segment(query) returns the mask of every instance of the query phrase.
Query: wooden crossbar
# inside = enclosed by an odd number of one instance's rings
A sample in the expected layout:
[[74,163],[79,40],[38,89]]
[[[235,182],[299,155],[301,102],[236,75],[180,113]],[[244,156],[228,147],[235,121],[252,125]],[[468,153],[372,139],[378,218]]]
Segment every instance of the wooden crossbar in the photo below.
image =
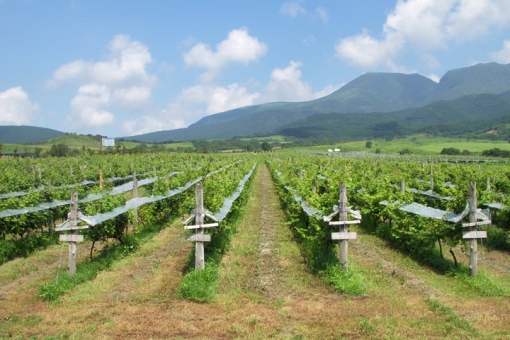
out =
[[361,220],[353,220],[349,221],[331,221],[330,220],[329,225],[348,225],[357,224],[361,223]]
[[217,227],[218,225],[218,223],[212,223],[211,224],[193,225],[189,226],[185,226],[183,227],[187,230],[196,229],[206,228]]

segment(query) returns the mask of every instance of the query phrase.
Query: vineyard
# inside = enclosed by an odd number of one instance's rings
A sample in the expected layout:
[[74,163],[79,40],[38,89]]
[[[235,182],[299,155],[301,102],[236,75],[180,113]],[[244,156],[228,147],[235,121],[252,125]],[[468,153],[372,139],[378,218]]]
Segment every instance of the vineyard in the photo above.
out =
[[[296,338],[381,337],[396,338],[477,337],[502,338],[510,336],[510,256],[510,170],[505,162],[459,162],[449,158],[371,157],[362,154],[314,153],[303,151],[282,151],[259,154],[189,154],[171,153],[116,155],[83,155],[79,157],[0,160],[0,302],[0,338]],[[205,265],[197,268],[197,256]]]

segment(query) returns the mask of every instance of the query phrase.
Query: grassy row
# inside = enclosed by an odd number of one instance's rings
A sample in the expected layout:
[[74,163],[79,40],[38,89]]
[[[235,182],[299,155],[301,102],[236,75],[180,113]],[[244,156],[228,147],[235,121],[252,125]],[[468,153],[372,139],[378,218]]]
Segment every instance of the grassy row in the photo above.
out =
[[219,265],[223,256],[227,250],[233,236],[235,234],[251,191],[251,187],[256,169],[245,184],[243,191],[236,201],[234,202],[230,211],[220,225],[211,241],[205,244],[205,260],[206,258],[205,270],[194,270],[194,246],[189,255],[187,268],[188,272],[182,279],[177,289],[177,294],[181,298],[203,303],[211,301],[214,299],[217,292],[219,273]]
[[329,228],[324,228],[322,221],[307,215],[295,200],[293,194],[286,189],[278,176],[275,176],[274,170],[270,166],[271,172],[284,209],[289,219],[288,223],[300,247],[302,253],[310,270],[317,275],[329,286],[334,290],[344,294],[357,296],[365,294],[366,290],[366,280],[362,272],[352,268],[347,272],[343,270],[340,266],[337,256],[337,248],[331,239]]
[[68,292],[78,285],[85,282],[93,279],[102,271],[108,270],[115,262],[133,253],[144,243],[148,241],[159,233],[163,229],[172,222],[148,226],[136,233],[127,235],[122,239],[122,243],[119,242],[109,246],[104,247],[99,254],[99,255],[92,259],[88,259],[83,263],[78,266],[75,275],[70,276],[65,273],[55,278],[49,282],[40,286],[38,294],[39,298],[46,301],[57,301],[59,297]]

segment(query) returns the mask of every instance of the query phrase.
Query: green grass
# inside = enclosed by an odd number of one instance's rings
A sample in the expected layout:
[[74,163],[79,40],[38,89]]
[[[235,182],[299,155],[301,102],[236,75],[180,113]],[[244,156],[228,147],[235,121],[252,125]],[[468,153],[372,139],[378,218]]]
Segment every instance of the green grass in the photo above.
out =
[[404,149],[409,149],[413,154],[434,155],[440,154],[442,148],[456,148],[460,150],[467,150],[472,153],[481,154],[482,151],[494,148],[499,148],[503,150],[510,150],[510,143],[503,141],[478,140],[470,139],[469,141],[465,138],[437,137],[433,137],[425,135],[416,135],[401,139],[395,139],[390,141],[375,139],[372,140],[372,148],[366,149],[366,140],[333,144],[333,145],[318,146],[310,147],[309,149],[324,151],[328,149],[340,148],[342,152],[357,151],[362,151],[374,153],[376,149],[380,149],[381,153],[394,154]]
[[203,303],[212,301],[215,297],[218,285],[218,265],[211,261],[206,263],[204,270],[194,270],[183,277],[183,278],[177,289],[177,295],[181,298]]
[[352,269],[348,272],[344,270],[338,265],[329,264],[325,270],[320,272],[319,275],[325,282],[328,285],[340,293],[355,296],[359,296],[365,294],[367,289],[364,283],[364,279],[363,275]]

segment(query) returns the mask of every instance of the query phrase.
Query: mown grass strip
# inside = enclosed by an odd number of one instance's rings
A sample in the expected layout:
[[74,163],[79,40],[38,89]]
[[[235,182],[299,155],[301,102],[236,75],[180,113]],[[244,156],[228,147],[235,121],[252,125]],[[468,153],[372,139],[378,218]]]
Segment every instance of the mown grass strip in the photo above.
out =
[[85,282],[93,279],[97,276],[99,272],[107,270],[111,267],[114,262],[126,257],[133,253],[138,249],[140,245],[146,242],[158,234],[159,231],[172,223],[168,223],[148,226],[139,231],[138,233],[125,236],[122,243],[117,243],[111,246],[104,247],[98,256],[91,260],[89,259],[79,265],[75,275],[69,276],[65,273],[55,278],[49,282],[40,286],[38,293],[38,297],[45,301],[57,301],[59,297],[68,292],[78,285]]
[[[182,279],[177,289],[177,294],[181,298],[203,303],[209,302],[215,299],[218,287],[219,269],[219,264],[229,245],[232,237],[235,233],[243,215],[244,210],[250,194],[254,176],[253,174],[245,183],[244,188],[241,194],[234,202],[230,211],[222,222],[211,241],[206,245],[205,252],[206,264],[203,270],[194,270],[194,246],[189,254],[187,268],[188,272]],[[256,169],[253,172],[255,175]]]
[[[427,299],[426,302],[432,312],[437,315],[445,318],[449,325],[454,326],[452,327],[463,329],[472,332],[472,335],[478,335],[478,332],[474,329],[470,323],[456,315],[453,310],[449,307],[443,305],[440,301],[433,299]],[[445,329],[446,334],[451,333],[452,329]]]

